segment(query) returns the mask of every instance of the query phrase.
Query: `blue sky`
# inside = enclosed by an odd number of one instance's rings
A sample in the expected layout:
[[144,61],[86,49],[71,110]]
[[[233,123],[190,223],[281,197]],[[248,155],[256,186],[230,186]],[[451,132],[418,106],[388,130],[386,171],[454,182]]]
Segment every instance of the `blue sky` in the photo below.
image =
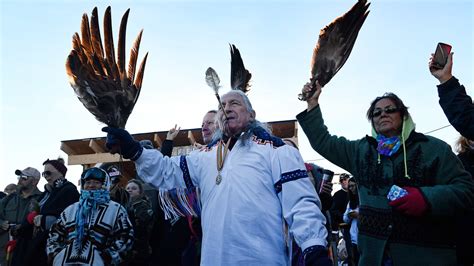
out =
[[[48,158],[67,157],[60,150],[60,141],[104,136],[100,129],[104,126],[95,120],[77,99],[68,82],[64,66],[71,47],[71,36],[79,31],[82,13],[91,13],[94,6],[98,6],[100,23],[107,5],[111,5],[115,40],[122,14],[130,7],[127,35],[128,49],[140,30],[144,29],[139,58],[149,53],[141,95],[127,125],[129,132],[136,133],[167,130],[177,123],[183,128],[195,128],[200,126],[202,117],[207,110],[216,107],[216,100],[204,81],[204,71],[211,65],[220,75],[224,93],[229,87],[230,57],[227,44],[234,43],[240,50],[246,66],[253,74],[249,96],[257,112],[257,119],[264,121],[294,119],[297,113],[305,109],[305,103],[297,100],[297,95],[309,77],[309,63],[320,29],[350,8],[356,1],[328,0],[298,1],[103,1],[2,1],[0,5],[1,14],[0,63],[0,138],[0,190],[8,183],[16,182],[14,170],[32,166],[42,170],[42,162]],[[353,139],[361,138],[370,132],[370,126],[364,115],[372,99],[388,91],[396,92],[404,101],[417,124],[417,131],[425,133],[449,124],[439,106],[436,88],[437,81],[428,71],[428,60],[438,41],[451,43],[454,53],[454,73],[472,96],[473,80],[473,15],[474,7],[472,1],[372,1],[370,14],[360,32],[350,58],[340,72],[324,89],[320,99],[323,115],[331,133]],[[303,132],[299,130],[301,152],[305,160],[316,160],[317,164],[339,171],[311,149]],[[459,134],[449,127],[430,134],[452,145]],[[81,167],[71,165],[67,177],[75,183],[81,173]]]

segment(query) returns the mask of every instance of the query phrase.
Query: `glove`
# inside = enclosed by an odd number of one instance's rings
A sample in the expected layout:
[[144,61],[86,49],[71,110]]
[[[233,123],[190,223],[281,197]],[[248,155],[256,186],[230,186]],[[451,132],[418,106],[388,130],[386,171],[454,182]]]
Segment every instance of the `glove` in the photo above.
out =
[[[122,154],[125,159],[135,160],[139,158],[143,150],[143,148],[138,141],[134,140],[132,136],[125,130],[120,128],[109,127],[105,127],[101,129],[103,132],[107,132],[106,146],[110,151],[112,153],[118,153]],[[117,146],[119,147],[117,151]]]
[[304,256],[305,266],[332,266],[332,262],[329,258],[329,255],[327,249],[323,246],[322,246],[317,245],[306,248],[303,253]]
[[34,219],[38,214],[38,212],[37,211],[33,211],[29,213],[28,212],[27,218],[26,216],[27,221],[29,224],[33,224],[34,220]]
[[389,202],[389,205],[393,207],[397,210],[407,215],[418,217],[423,216],[428,210],[428,205],[420,189],[413,187],[403,187],[408,193],[407,195],[398,199]]

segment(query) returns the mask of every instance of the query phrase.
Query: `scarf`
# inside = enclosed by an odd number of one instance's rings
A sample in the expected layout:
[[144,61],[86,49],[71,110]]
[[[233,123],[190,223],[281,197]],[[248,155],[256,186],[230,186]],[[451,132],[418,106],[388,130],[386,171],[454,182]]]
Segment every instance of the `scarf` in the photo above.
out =
[[390,156],[397,152],[401,145],[401,142],[399,137],[397,136],[389,138],[383,137],[385,136],[378,134],[380,135],[377,135],[376,139],[378,143],[377,150],[381,155]]
[[96,209],[98,205],[110,202],[110,194],[108,190],[101,189],[99,190],[85,190],[81,191],[79,202],[79,207],[76,214],[76,231],[77,239],[81,245],[84,237],[85,231],[85,225],[88,224],[91,217],[92,211]]

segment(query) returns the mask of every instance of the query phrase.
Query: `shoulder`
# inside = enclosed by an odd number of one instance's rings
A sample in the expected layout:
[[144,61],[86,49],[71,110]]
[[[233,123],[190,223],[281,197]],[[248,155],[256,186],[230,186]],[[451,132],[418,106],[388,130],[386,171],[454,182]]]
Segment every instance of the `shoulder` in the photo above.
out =
[[264,129],[260,127],[256,127],[253,131],[254,137],[254,141],[258,144],[270,144],[274,147],[280,147],[285,145],[281,138],[274,136]]

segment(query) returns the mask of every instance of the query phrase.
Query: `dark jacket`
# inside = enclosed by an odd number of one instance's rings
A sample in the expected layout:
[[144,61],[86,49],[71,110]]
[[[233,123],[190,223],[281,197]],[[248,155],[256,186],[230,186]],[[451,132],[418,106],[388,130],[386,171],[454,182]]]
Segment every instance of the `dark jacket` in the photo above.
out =
[[[35,188],[31,195],[25,198],[16,192],[9,195],[3,198],[0,202],[0,223],[7,221],[11,224],[18,226],[25,220],[27,215],[32,209],[31,203],[37,203],[39,198],[42,192]],[[5,246],[9,240],[9,232],[4,230],[0,229],[0,265],[6,265],[5,258],[6,253]]]
[[153,228],[154,222],[154,217],[152,207],[150,202],[146,196],[141,196],[137,198],[130,201],[127,210],[129,217],[134,229],[135,241],[132,250],[132,265],[146,265],[147,262],[151,253],[150,241],[151,237],[151,233]]
[[[473,208],[457,216],[457,250],[458,263],[461,265],[474,265],[474,230],[472,230],[474,223],[474,208]],[[474,150],[469,150],[458,154],[458,158],[460,159],[464,166],[467,171],[470,172],[471,176],[474,177]]]
[[[352,173],[358,184],[360,201],[359,218],[359,235],[360,265],[381,265],[385,250],[393,258],[393,265],[455,265],[456,259],[453,215],[474,206],[474,185],[469,174],[465,171],[448,144],[438,139],[415,132],[411,118],[406,118],[404,135],[406,152],[402,146],[392,157],[379,155],[375,138],[368,136],[358,140],[352,141],[329,134],[319,106],[308,112],[300,113],[297,118],[312,146],[316,151],[331,162]],[[389,189],[395,184],[401,187],[408,186],[419,188],[429,206],[429,212],[422,217],[418,218],[405,215],[389,206],[387,196]],[[404,177],[407,173],[411,178]]]
[[37,230],[36,234],[33,234],[33,225],[26,222],[22,223],[22,228],[19,234],[21,236],[14,251],[12,265],[26,266],[27,265],[33,265],[37,266],[42,265],[46,265],[47,261],[45,247],[46,249],[46,242],[51,225],[55,222],[63,210],[70,205],[78,201],[79,197],[79,193],[75,185],[64,179],[61,181],[56,181],[54,186],[45,185],[45,190],[39,200],[40,206],[40,210],[39,214],[42,215],[41,222],[41,229]]
[[333,221],[332,225],[332,229],[334,230],[338,230],[340,222],[341,223],[343,223],[343,215],[346,209],[348,201],[348,193],[342,189],[338,191],[333,195],[333,202],[331,207],[329,211],[330,211],[331,219]]
[[450,123],[460,134],[469,139],[474,140],[474,105],[470,96],[467,95],[464,86],[460,85],[459,80],[453,77],[444,83],[437,86],[438,87],[439,103]]

